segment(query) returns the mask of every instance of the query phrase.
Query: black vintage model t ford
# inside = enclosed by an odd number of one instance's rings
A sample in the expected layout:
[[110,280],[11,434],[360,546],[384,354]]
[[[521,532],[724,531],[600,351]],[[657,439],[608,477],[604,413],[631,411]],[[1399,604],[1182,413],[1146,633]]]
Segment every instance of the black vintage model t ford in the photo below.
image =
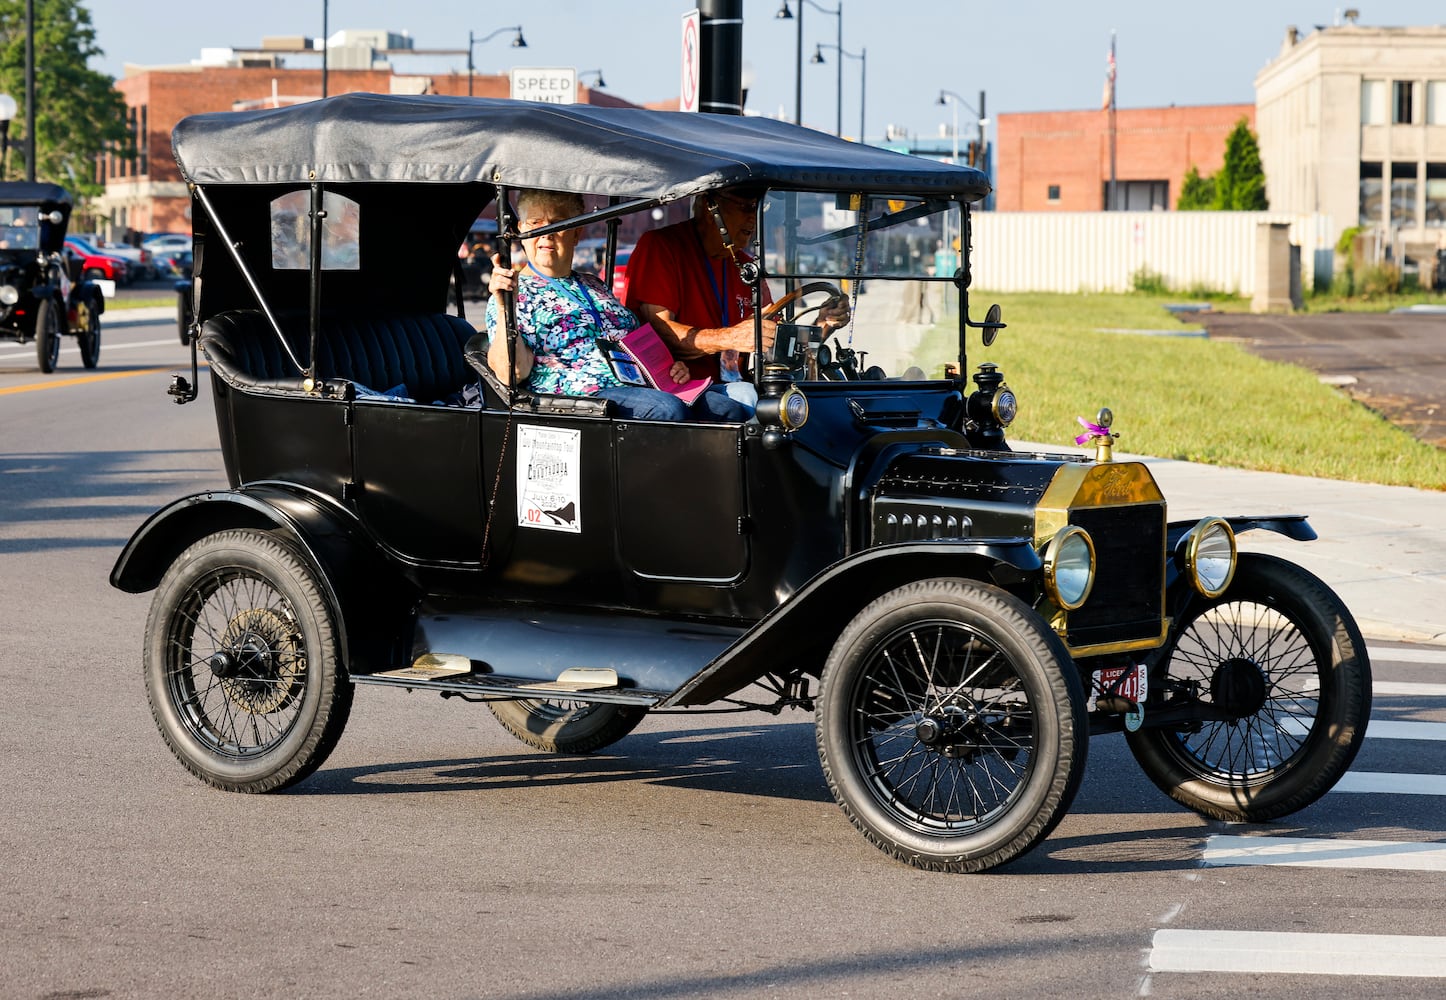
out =
[[[217,788],[259,793],[302,781],[339,741],[358,684],[483,701],[507,730],[534,747],[579,754],[620,741],[652,710],[726,706],[814,710],[823,775],[845,814],[873,844],[926,870],[977,871],[1008,862],[1044,839],[1072,803],[1092,734],[1122,732],[1147,775],[1176,800],[1208,816],[1247,821],[1279,817],[1317,800],[1346,770],[1363,738],[1371,698],[1367,652],[1351,616],[1325,584],[1286,561],[1236,551],[1235,534],[1254,528],[1313,538],[1302,517],[1215,517],[1176,523],[1146,466],[1112,459],[1103,417],[1093,455],[1016,452],[1005,441],[1017,401],[994,364],[966,367],[966,341],[990,344],[1002,327],[997,308],[977,322],[969,310],[970,206],[989,189],[981,172],[871,148],[771,120],[451,98],[350,95],[293,108],[191,117],[175,129],[175,152],[193,193],[195,338],[206,354],[229,487],[182,498],[148,519],[121,553],[110,580],[126,592],[156,591],[146,629],[143,675],[158,728],[185,768]],[[745,424],[622,420],[599,398],[532,395],[492,370],[454,279],[459,241],[487,205],[516,236],[515,194],[528,187],[584,193],[589,213],[533,233],[585,225],[614,245],[625,218],[740,183],[761,192],[756,243],[738,269],[762,314],[768,285],[782,332],[752,368],[761,404]],[[815,295],[851,297],[853,321],[826,339],[805,321]],[[171,391],[183,402],[199,388],[177,375]]]
[[84,367],[93,369],[98,364],[104,299],[96,283],[80,280],[66,264],[64,243],[72,205],[67,191],[54,184],[29,182],[0,182],[0,335],[23,342],[34,341],[41,372],[52,373],[58,364],[62,335],[76,336]]

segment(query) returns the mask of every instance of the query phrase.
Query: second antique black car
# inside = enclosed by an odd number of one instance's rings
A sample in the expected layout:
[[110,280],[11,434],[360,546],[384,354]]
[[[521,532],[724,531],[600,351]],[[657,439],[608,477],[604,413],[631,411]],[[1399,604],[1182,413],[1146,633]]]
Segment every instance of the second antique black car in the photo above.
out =
[[[189,117],[174,130],[176,156],[192,191],[196,247],[193,338],[205,352],[228,485],[179,499],[145,522],[119,556],[110,580],[126,592],[153,591],[142,676],[164,740],[198,779],[229,791],[273,791],[306,779],[338,743],[360,684],[481,702],[522,742],[558,753],[583,753],[621,741],[651,710],[722,707],[812,710],[825,780],[849,820],[882,851],[919,868],[966,872],[1002,865],[1041,842],[1071,806],[1092,733],[1124,732],[1139,766],[1171,797],[1202,814],[1241,822],[1278,818],[1317,800],[1343,775],[1363,739],[1371,701],[1367,650],[1347,609],[1322,582],[1288,561],[1237,551],[1236,533],[1260,529],[1313,538],[1303,517],[1230,516],[1174,521],[1147,466],[1114,459],[1108,413],[1095,418],[1092,455],[1012,451],[1005,435],[1019,402],[995,364],[968,365],[969,342],[987,347],[1003,328],[997,306],[978,321],[970,313],[971,207],[989,191],[980,171],[879,150],[773,120],[460,98],[347,95],[291,108]],[[735,263],[757,313],[783,320],[772,351],[756,331],[757,417],[737,424],[623,420],[600,398],[534,395],[494,372],[453,277],[467,228],[491,205],[505,236],[519,236],[514,196],[527,187],[583,193],[592,210],[531,234],[588,226],[614,248],[621,219],[743,184],[759,195],[756,244]],[[851,299],[853,323],[827,339],[803,319],[822,297]],[[901,306],[923,295],[945,320],[930,326]],[[937,270],[935,250],[958,242],[963,266]],[[171,387],[180,402],[200,392],[193,370]]]
[[34,340],[40,371],[53,372],[58,364],[62,336],[76,336],[83,365],[92,369],[98,364],[104,299],[98,285],[69,272],[62,254],[71,210],[69,193],[57,185],[31,182],[0,182],[0,336],[27,342]]

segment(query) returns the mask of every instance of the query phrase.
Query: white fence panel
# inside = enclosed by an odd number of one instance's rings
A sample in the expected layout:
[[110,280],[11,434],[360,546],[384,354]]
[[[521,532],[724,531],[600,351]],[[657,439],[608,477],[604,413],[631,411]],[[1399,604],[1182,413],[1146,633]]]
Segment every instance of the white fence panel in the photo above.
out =
[[1169,287],[1183,291],[1195,287],[1250,296],[1255,290],[1258,225],[1265,222],[1290,224],[1289,241],[1301,247],[1301,288],[1310,290],[1318,268],[1328,277],[1332,259],[1329,216],[1266,212],[1125,212],[1053,213],[979,212],[973,214],[973,287],[989,291],[1118,292],[1132,289],[1134,275],[1144,267],[1162,276]]

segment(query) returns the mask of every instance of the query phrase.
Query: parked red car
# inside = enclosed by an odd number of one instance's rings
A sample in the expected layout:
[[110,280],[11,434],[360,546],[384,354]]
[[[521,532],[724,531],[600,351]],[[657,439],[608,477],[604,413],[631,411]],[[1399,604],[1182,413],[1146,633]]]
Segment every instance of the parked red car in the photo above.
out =
[[86,242],[76,237],[66,237],[65,244],[66,255],[80,260],[80,277],[87,279],[107,279],[115,281],[119,285],[128,285],[132,279],[127,263],[124,259],[106,254]]

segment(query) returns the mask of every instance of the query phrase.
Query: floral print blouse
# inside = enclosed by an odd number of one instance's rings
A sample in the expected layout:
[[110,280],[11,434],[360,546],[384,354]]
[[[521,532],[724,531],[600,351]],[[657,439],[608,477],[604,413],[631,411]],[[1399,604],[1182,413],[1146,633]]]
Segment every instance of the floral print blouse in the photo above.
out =
[[[519,335],[535,356],[526,387],[537,394],[593,395],[604,389],[621,385],[595,344],[598,339],[622,337],[640,325],[635,315],[620,303],[593,274],[574,272],[566,278],[549,278],[527,268],[519,273],[516,297],[516,319]],[[496,336],[501,296],[493,296],[487,305],[486,320],[489,337]]]

